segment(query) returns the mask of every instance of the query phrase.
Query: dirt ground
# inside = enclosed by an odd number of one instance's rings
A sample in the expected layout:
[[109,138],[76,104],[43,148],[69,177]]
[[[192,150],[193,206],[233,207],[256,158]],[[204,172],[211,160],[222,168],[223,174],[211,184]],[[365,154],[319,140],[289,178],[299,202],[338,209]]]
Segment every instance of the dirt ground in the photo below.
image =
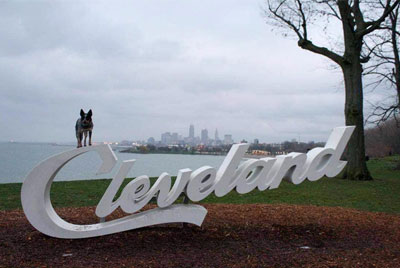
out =
[[[95,238],[76,240],[65,240],[48,237],[35,230],[26,219],[22,211],[0,211],[0,267],[189,267],[400,267],[400,215],[390,215],[382,213],[362,212],[350,209],[309,206],[256,204],[250,205],[235,205],[213,204],[205,206],[209,212],[201,228],[190,225],[184,228],[179,224],[156,226]],[[79,223],[97,222],[93,208],[68,208],[58,209],[59,214],[69,221]],[[122,212],[117,212],[114,217],[122,216]]]

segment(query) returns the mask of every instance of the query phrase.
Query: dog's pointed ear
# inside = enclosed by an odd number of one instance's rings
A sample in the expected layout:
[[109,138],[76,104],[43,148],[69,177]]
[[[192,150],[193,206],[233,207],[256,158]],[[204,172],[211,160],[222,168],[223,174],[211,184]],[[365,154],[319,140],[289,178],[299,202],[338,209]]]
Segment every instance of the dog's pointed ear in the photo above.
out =
[[88,117],[91,117],[92,116],[92,112],[91,108],[88,112]]
[[85,114],[82,108],[80,111],[80,115],[82,118]]

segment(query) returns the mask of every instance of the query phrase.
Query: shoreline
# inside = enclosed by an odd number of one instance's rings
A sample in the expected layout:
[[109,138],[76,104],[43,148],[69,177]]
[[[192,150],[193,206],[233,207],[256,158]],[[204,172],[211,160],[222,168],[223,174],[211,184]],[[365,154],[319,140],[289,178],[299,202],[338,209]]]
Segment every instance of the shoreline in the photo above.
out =
[[[146,155],[147,154],[162,154],[181,155],[196,155],[215,156],[225,156],[228,154],[225,152],[221,153],[213,152],[194,152],[196,153],[188,152],[166,152],[160,151],[150,152],[130,151],[129,149],[127,150],[114,150],[117,151],[120,153],[125,153],[142,154]],[[275,155],[259,155],[247,154],[247,152],[244,156],[244,158],[250,158],[259,159],[265,157],[275,157]]]

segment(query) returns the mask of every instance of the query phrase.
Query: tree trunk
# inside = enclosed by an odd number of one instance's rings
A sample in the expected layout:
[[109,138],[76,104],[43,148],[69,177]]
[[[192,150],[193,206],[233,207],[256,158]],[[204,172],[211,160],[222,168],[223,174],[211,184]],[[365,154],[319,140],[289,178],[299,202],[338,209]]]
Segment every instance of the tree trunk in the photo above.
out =
[[345,155],[348,162],[346,166],[342,177],[343,179],[358,180],[373,180],[367,168],[365,160],[364,124],[363,111],[363,98],[362,75],[362,68],[357,50],[352,56],[350,61],[343,64],[342,68],[344,76],[346,94],[345,107],[345,115],[346,125],[352,125],[356,127],[349,141]]
[[392,72],[394,76],[395,85],[397,93],[397,107],[400,111],[400,61],[398,44],[397,35],[398,34],[397,29],[397,23],[399,16],[399,7],[397,7],[395,11],[389,16],[391,23],[392,26],[391,31],[391,40],[393,49],[394,67],[393,71]]

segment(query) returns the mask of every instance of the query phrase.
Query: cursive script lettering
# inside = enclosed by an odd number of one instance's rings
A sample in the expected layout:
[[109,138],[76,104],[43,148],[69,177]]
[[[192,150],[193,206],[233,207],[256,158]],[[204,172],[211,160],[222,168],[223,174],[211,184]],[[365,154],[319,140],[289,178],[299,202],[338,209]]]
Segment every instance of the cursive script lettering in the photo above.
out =
[[[241,194],[245,194],[257,188],[261,191],[278,188],[283,179],[294,184],[299,184],[305,180],[316,181],[324,176],[334,177],[347,165],[340,158],[353,131],[353,126],[335,128],[331,134],[325,146],[312,149],[307,154],[301,153],[293,153],[273,158],[251,159],[244,161],[243,157],[250,144],[237,144],[232,147],[218,170],[209,166],[205,166],[193,171],[189,169],[180,169],[174,184],[169,173],[162,173],[152,186],[149,177],[145,175],[137,177],[125,186],[119,198],[113,201],[126,176],[135,164],[135,160],[124,161],[109,185],[96,208],[96,216],[103,218],[110,214],[119,207],[125,212],[133,215],[106,222],[88,225],[77,225],[69,223],[59,217],[52,206],[50,199],[50,186],[58,171],[68,162],[79,155],[92,150],[97,151],[101,157],[103,162],[99,172],[110,172],[116,162],[116,158],[109,146],[102,145],[71,150],[52,157],[41,163],[30,172],[24,182],[21,192],[21,198],[24,211],[31,224],[40,231],[48,235],[61,238],[79,238],[99,236],[157,224],[173,222],[185,222],[201,225],[207,211],[201,206],[192,204],[188,205],[172,205],[183,192],[193,202],[201,201],[212,193],[218,197],[222,197],[234,189]],[[136,213],[146,205],[155,196],[158,207],[141,213]]]

